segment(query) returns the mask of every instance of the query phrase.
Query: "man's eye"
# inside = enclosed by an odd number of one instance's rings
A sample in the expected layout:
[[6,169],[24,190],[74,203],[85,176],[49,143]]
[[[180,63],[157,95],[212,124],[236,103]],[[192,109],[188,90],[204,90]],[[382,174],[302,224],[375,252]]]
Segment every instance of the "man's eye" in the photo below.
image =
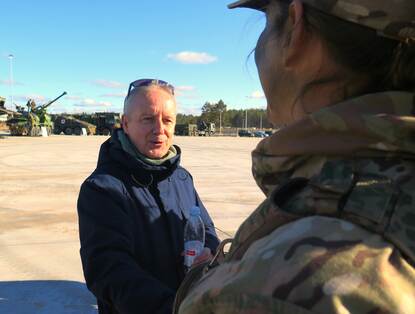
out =
[[144,117],[143,120],[149,122],[150,120],[151,122],[153,118],[151,117]]

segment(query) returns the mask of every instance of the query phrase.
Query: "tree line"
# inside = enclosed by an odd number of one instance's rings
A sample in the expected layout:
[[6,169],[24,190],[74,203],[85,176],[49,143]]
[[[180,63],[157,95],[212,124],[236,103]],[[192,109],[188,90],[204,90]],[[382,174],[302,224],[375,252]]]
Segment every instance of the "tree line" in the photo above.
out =
[[200,121],[204,121],[208,123],[215,123],[217,128],[221,125],[222,127],[249,128],[272,128],[272,124],[267,119],[266,114],[266,110],[262,109],[231,109],[227,110],[227,106],[221,99],[215,103],[206,102],[201,109],[201,115],[196,115],[177,113],[176,124],[195,124]]

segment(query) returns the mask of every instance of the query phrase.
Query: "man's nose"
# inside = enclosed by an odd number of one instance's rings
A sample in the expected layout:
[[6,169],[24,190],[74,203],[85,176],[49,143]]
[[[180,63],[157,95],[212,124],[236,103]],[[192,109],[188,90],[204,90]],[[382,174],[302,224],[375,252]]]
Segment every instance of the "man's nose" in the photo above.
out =
[[160,119],[155,119],[155,121],[153,127],[153,133],[156,134],[162,134],[164,129],[163,121]]

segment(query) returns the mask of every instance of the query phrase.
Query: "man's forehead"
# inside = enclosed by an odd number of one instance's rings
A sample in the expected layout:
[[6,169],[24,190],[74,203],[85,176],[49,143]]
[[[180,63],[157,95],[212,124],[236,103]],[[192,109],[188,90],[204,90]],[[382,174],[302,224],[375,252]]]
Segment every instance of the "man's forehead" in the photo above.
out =
[[129,97],[129,106],[131,106],[134,111],[141,112],[155,112],[160,110],[165,111],[171,112],[175,114],[176,107],[176,103],[175,99],[171,94],[164,90],[156,87],[157,88],[147,88],[144,90],[133,91]]

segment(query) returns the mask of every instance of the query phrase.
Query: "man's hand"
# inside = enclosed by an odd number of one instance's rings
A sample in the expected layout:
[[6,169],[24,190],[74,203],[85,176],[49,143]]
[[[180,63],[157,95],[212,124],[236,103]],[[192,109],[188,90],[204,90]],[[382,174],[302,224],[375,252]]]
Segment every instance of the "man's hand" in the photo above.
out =
[[206,247],[205,247],[201,253],[195,259],[192,265],[192,267],[197,265],[211,260],[212,258],[213,260],[213,256],[210,249]]

